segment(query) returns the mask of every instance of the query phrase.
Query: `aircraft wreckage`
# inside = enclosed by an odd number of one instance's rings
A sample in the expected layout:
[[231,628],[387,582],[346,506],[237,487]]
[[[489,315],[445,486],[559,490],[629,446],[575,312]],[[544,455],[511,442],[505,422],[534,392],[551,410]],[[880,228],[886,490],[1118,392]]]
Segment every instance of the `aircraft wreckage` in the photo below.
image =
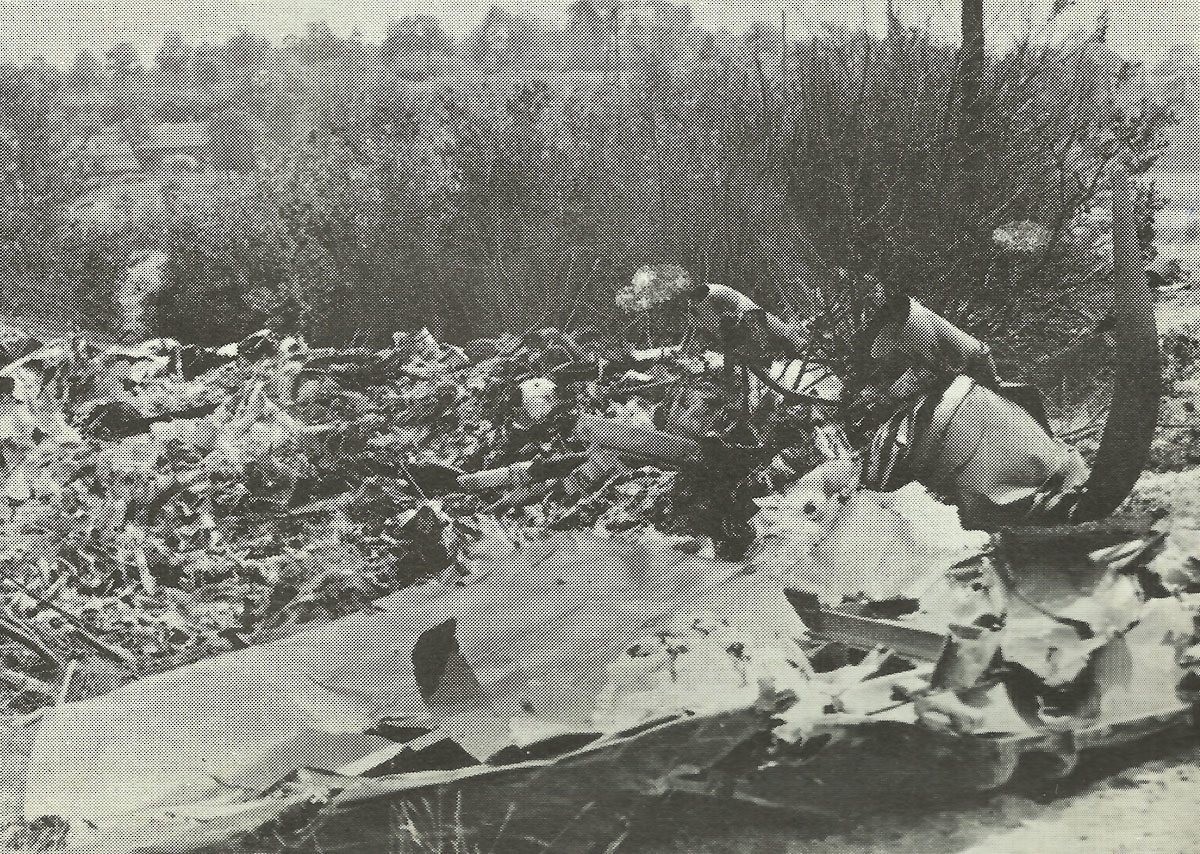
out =
[[[818,815],[879,808],[911,790],[982,791],[1002,785],[1030,759],[1049,776],[1069,773],[1081,753],[1194,723],[1200,602],[1164,522],[1105,516],[1124,498],[1141,468],[1154,418],[1156,342],[1148,284],[1121,247],[1133,240],[1132,223],[1118,215],[1116,328],[1129,352],[1082,509],[1063,524],[964,531],[955,512],[915,484],[896,491],[839,491],[819,469],[778,494],[757,497],[753,547],[738,561],[705,556],[680,539],[641,530],[635,536],[507,527],[502,518],[478,513],[452,572],[395,592],[336,620],[274,621],[243,647],[130,682],[99,696],[48,706],[24,721],[32,739],[23,781],[22,820],[9,829],[13,848],[99,852],[185,852],[236,846],[241,850],[376,851],[402,834],[429,833],[413,816],[440,803],[459,832],[512,849],[605,850],[613,842],[581,818],[584,814],[632,817],[663,794],[725,799]],[[601,481],[644,451],[642,441],[624,441],[621,417],[583,416],[576,428],[594,451],[572,464],[599,467]],[[462,487],[526,489],[566,465],[560,459],[453,476]],[[647,431],[660,457],[693,453],[686,438]],[[554,408],[536,383],[520,388],[527,411]]]

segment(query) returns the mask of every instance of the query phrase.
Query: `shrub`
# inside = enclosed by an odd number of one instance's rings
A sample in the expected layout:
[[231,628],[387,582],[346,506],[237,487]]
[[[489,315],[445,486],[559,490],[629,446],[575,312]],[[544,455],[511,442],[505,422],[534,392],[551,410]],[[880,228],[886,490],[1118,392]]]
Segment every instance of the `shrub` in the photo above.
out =
[[[373,110],[408,117],[403,127],[372,128],[370,112],[345,121],[345,138],[387,150],[392,172],[372,179],[382,191],[358,196],[380,206],[391,257],[409,256],[408,271],[436,292],[412,307],[466,333],[499,331],[566,314],[578,294],[592,313],[610,313],[612,287],[648,260],[680,261],[699,277],[740,286],[773,307],[787,310],[790,284],[807,264],[840,267],[900,283],[987,336],[1011,340],[1013,360],[1078,331],[1086,316],[1104,313],[1105,229],[1077,229],[1081,216],[1103,197],[1105,169],[1126,142],[1150,152],[1167,115],[1147,105],[1137,116],[1122,116],[1115,103],[1125,66],[1101,44],[1083,37],[1063,47],[1035,49],[1029,42],[988,61],[979,150],[964,150],[958,132],[954,49],[921,32],[895,32],[883,39],[850,30],[787,45],[761,32],[745,40],[717,41],[693,27],[622,29],[611,51],[602,40],[583,51],[546,36],[523,40],[523,51],[541,48],[543,63],[494,65],[485,58],[440,82],[437,92],[387,89],[375,93]],[[990,239],[995,227],[1023,219],[1045,224],[1051,237],[1032,258],[1000,258]],[[321,188],[330,198],[351,188],[350,171],[342,170],[346,186]],[[563,38],[596,38],[593,29],[574,28]]]
[[[681,263],[698,279],[732,284],[785,313],[797,303],[796,281],[807,268],[841,268],[900,284],[997,344],[1002,360],[1027,365],[1087,330],[1107,310],[1107,225],[1086,215],[1104,198],[1106,169],[1127,145],[1150,161],[1169,115],[1149,103],[1126,115],[1118,106],[1119,89],[1130,70],[1096,38],[1083,34],[1060,45],[1038,47],[1030,39],[986,61],[981,129],[967,148],[960,135],[955,49],[924,31],[895,28],[884,38],[844,29],[794,43],[761,27],[743,39],[705,32],[681,17],[619,23],[619,18],[582,15],[559,31],[531,18],[496,13],[459,49],[421,23],[394,27],[391,51],[352,50],[356,74],[332,75],[334,58],[295,71],[304,81],[265,96],[308,105],[314,117],[305,134],[271,158],[261,197],[221,221],[178,230],[176,273],[182,291],[225,296],[227,324],[240,329],[271,320],[300,324],[321,340],[385,339],[393,329],[426,325],[453,339],[614,315],[613,291],[641,265],[658,261]],[[1040,224],[1049,238],[1024,256],[998,251],[990,237],[998,226],[1027,221]],[[443,73],[429,79],[394,68],[399,44],[408,63],[426,31]]]
[[214,208],[177,214],[171,224],[169,258],[165,277],[166,291],[159,295],[158,306],[164,333],[181,340],[205,344],[221,344],[259,327],[300,329],[307,318],[295,291],[296,278],[289,266],[294,256],[285,238],[279,213],[271,204],[271,195],[260,188]]

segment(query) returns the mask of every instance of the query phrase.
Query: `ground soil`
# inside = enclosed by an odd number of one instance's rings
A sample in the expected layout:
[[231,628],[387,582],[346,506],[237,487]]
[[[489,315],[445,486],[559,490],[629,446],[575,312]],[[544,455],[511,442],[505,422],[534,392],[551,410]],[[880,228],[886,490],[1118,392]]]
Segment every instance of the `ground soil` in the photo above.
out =
[[742,821],[732,808],[718,817],[683,816],[650,839],[635,840],[620,850],[629,854],[1189,854],[1200,851],[1200,745],[1195,738],[1169,738],[1121,749],[1085,761],[1070,779],[1049,784],[1017,783],[997,793],[915,806],[836,826],[816,826],[810,822],[747,816]]

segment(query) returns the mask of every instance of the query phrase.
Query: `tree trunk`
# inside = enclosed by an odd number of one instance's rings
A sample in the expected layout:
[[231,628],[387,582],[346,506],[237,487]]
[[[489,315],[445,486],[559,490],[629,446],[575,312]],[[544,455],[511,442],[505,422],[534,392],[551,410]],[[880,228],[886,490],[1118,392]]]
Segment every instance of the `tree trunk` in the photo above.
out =
[[961,107],[960,140],[964,155],[964,163],[969,169],[979,157],[982,131],[982,113],[981,92],[983,72],[985,63],[985,49],[983,15],[983,0],[963,0],[962,15]]

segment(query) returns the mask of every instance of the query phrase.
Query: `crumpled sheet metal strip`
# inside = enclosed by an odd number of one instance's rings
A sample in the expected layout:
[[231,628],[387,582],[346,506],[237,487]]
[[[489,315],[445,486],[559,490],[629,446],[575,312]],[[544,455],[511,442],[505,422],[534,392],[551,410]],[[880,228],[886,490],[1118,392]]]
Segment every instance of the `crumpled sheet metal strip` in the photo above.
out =
[[1184,705],[1072,732],[1047,732],[1011,737],[961,737],[899,722],[837,715],[819,723],[802,743],[750,769],[727,760],[772,728],[772,717],[758,706],[711,716],[673,718],[628,737],[607,737],[560,757],[501,766],[482,765],[448,771],[425,771],[370,777],[307,769],[262,797],[240,802],[234,798],[132,816],[68,845],[69,854],[180,854],[226,843],[258,831],[298,810],[310,811],[314,839],[322,850],[371,850],[347,841],[387,828],[366,816],[419,798],[442,797],[448,790],[472,808],[471,825],[484,836],[513,821],[509,805],[521,802],[520,823],[535,826],[545,818],[598,798],[650,797],[671,792],[723,796],[772,808],[819,816],[839,816],[875,810],[898,794],[992,790],[1009,782],[1023,758],[1035,756],[1055,758],[1054,777],[1073,770],[1080,752],[1194,726],[1194,708]]

